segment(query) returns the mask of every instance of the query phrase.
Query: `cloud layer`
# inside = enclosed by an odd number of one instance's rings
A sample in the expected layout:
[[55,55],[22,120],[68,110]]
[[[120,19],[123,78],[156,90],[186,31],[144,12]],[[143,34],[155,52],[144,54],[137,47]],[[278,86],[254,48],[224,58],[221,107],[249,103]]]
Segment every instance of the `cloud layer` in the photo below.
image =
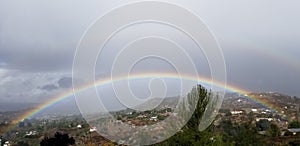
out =
[[[11,1],[0,1],[0,98],[0,102],[18,102],[39,103],[47,100],[57,94],[66,91],[72,87],[71,81],[72,63],[77,44],[87,28],[93,22],[100,16],[112,8],[128,1],[111,0],[83,2],[78,0],[65,0],[41,1],[37,0],[21,1]],[[198,15],[205,21],[215,34],[224,52],[228,74],[228,83],[252,91],[270,91],[281,92],[292,95],[300,96],[299,84],[300,80],[299,58],[300,54],[300,20],[299,1],[295,0],[288,1],[272,0],[261,1],[259,0],[243,1],[233,0],[220,0],[200,1],[196,0],[186,1],[177,0],[172,2],[189,8]],[[98,70],[97,73],[104,74],[110,74],[106,71]],[[110,64],[103,62],[104,65]],[[109,58],[112,56],[105,56]]]

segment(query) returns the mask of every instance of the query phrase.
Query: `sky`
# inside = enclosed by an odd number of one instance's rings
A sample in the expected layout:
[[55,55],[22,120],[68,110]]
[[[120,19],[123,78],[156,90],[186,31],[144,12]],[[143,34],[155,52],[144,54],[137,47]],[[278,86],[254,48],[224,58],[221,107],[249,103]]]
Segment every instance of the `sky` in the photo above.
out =
[[[25,1],[11,0],[0,0],[0,96],[1,110],[15,108],[14,104],[20,103],[34,105],[48,100],[72,88],[72,63],[76,48],[81,38],[90,25],[106,12],[118,6],[133,1],[129,0],[103,0],[99,1],[93,0],[86,2],[78,0],[53,0],[49,1],[29,0]],[[270,91],[283,93],[292,96],[300,96],[300,19],[299,1],[295,0],[282,1],[278,0],[249,0],[245,1],[233,0],[172,0],[171,2],[187,8],[199,16],[209,27],[215,36],[223,50],[227,73],[227,83],[245,90],[256,92],[265,92]],[[156,60],[160,65],[155,65],[155,60],[150,59],[139,65],[138,70],[144,72],[158,70],[174,71],[165,62]],[[111,56],[104,55],[99,62],[99,68],[95,71],[100,75],[109,75],[108,69],[111,65]],[[203,54],[199,53],[201,59],[197,60],[197,56],[193,56],[198,65],[197,69],[205,76],[210,77],[209,67]],[[152,26],[156,29],[151,29],[151,23],[145,33],[159,30],[165,33],[171,32],[171,29],[160,26]],[[106,54],[118,53],[108,50],[121,44],[116,38],[114,43],[107,48]],[[132,30],[128,29],[122,36],[133,34]],[[135,88],[139,96],[146,91]],[[100,90],[104,92],[111,89],[104,88]]]

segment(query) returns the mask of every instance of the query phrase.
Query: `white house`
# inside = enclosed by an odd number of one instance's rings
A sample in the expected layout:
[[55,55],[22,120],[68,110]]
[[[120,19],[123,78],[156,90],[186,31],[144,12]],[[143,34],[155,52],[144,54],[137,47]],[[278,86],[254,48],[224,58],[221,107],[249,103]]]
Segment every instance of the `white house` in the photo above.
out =
[[38,133],[35,131],[28,131],[30,132],[26,132],[26,136],[30,136],[35,135]]
[[93,132],[97,131],[97,128],[94,126],[90,128],[89,131],[89,132]]
[[257,122],[261,120],[273,121],[273,119],[271,118],[256,118],[256,120]]
[[259,110],[255,109],[251,109],[252,112],[257,112]]
[[153,117],[150,117],[150,121],[157,121],[157,119],[158,121],[157,116]]
[[3,146],[10,146],[10,142],[8,141],[6,141]]
[[286,129],[290,132],[294,134],[292,135],[297,135],[295,134],[300,133],[300,128],[292,128],[290,129]]
[[244,112],[242,111],[231,111],[231,113],[232,115],[241,114]]

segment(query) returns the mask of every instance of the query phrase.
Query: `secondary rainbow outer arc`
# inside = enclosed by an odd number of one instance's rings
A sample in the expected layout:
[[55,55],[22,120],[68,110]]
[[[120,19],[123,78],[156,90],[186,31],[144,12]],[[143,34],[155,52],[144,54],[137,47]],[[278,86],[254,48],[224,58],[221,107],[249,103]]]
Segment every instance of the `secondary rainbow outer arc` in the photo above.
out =
[[[165,78],[174,79],[191,80],[196,81],[201,84],[212,84],[217,87],[223,88],[224,89],[228,91],[236,92],[241,94],[246,95],[251,92],[232,86],[228,85],[227,84],[225,88],[224,85],[225,84],[215,81],[211,83],[211,79],[198,77],[195,77],[187,75],[181,75],[181,78],[178,78],[179,74],[167,73],[147,73],[145,74],[138,74],[127,76],[115,78],[114,80],[111,80],[111,78],[103,79],[101,79],[93,83],[84,85],[79,88],[72,90],[70,90],[57,96],[52,99],[48,101],[43,103],[31,110],[30,110],[18,118],[14,120],[16,124],[35,115],[40,112],[55,104],[60,102],[61,101],[74,96],[74,94],[96,86],[101,86],[115,82],[130,80],[136,79],[155,78]],[[248,98],[259,104],[260,104],[267,108],[278,112],[280,110],[273,105],[269,103],[261,101],[253,96],[245,96]],[[8,129],[14,128],[12,127],[14,126],[7,128]]]

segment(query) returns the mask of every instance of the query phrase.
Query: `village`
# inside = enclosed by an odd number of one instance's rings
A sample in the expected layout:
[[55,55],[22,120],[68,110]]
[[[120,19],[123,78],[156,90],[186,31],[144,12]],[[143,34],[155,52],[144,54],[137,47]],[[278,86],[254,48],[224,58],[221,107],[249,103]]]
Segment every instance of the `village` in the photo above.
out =
[[[256,103],[243,95],[232,93],[227,95],[220,110],[213,124],[215,128],[214,132],[225,132],[224,125],[229,121],[232,127],[243,124],[249,124],[256,128],[258,135],[267,136],[275,133],[275,136],[284,141],[288,141],[290,139],[296,139],[300,137],[300,122],[299,111],[300,99],[292,97],[288,97],[277,93],[253,93],[247,96],[254,96],[257,98],[263,98],[278,108],[272,108]],[[46,136],[50,136],[54,133],[58,131],[68,134],[76,139],[76,145],[83,145],[87,143],[98,145],[106,143],[111,141],[105,138],[105,135],[100,135],[97,133],[104,129],[97,129],[97,125],[89,125],[92,123],[88,123],[79,115],[70,115],[61,116],[45,115],[44,118],[32,119],[25,119],[14,128],[0,137],[0,144],[6,146],[13,145],[17,145],[21,143],[25,143],[31,145],[37,145],[41,139]],[[121,137],[131,132],[123,128],[117,127],[123,124],[127,124],[133,127],[147,127],[165,120],[165,119],[174,114],[171,103],[169,103],[158,109],[143,111],[137,111],[130,109],[112,112],[115,120],[106,125],[105,133]],[[1,113],[0,116],[2,116],[4,120],[0,121],[0,130],[12,124],[10,120],[6,118],[8,113]],[[159,132],[159,131],[164,130],[162,126],[152,130],[151,133]],[[112,141],[121,144],[125,142],[120,140],[121,141]],[[131,133],[132,139],[134,139],[134,133]],[[275,126],[275,130],[270,127]],[[14,113],[17,115],[20,113]]]

